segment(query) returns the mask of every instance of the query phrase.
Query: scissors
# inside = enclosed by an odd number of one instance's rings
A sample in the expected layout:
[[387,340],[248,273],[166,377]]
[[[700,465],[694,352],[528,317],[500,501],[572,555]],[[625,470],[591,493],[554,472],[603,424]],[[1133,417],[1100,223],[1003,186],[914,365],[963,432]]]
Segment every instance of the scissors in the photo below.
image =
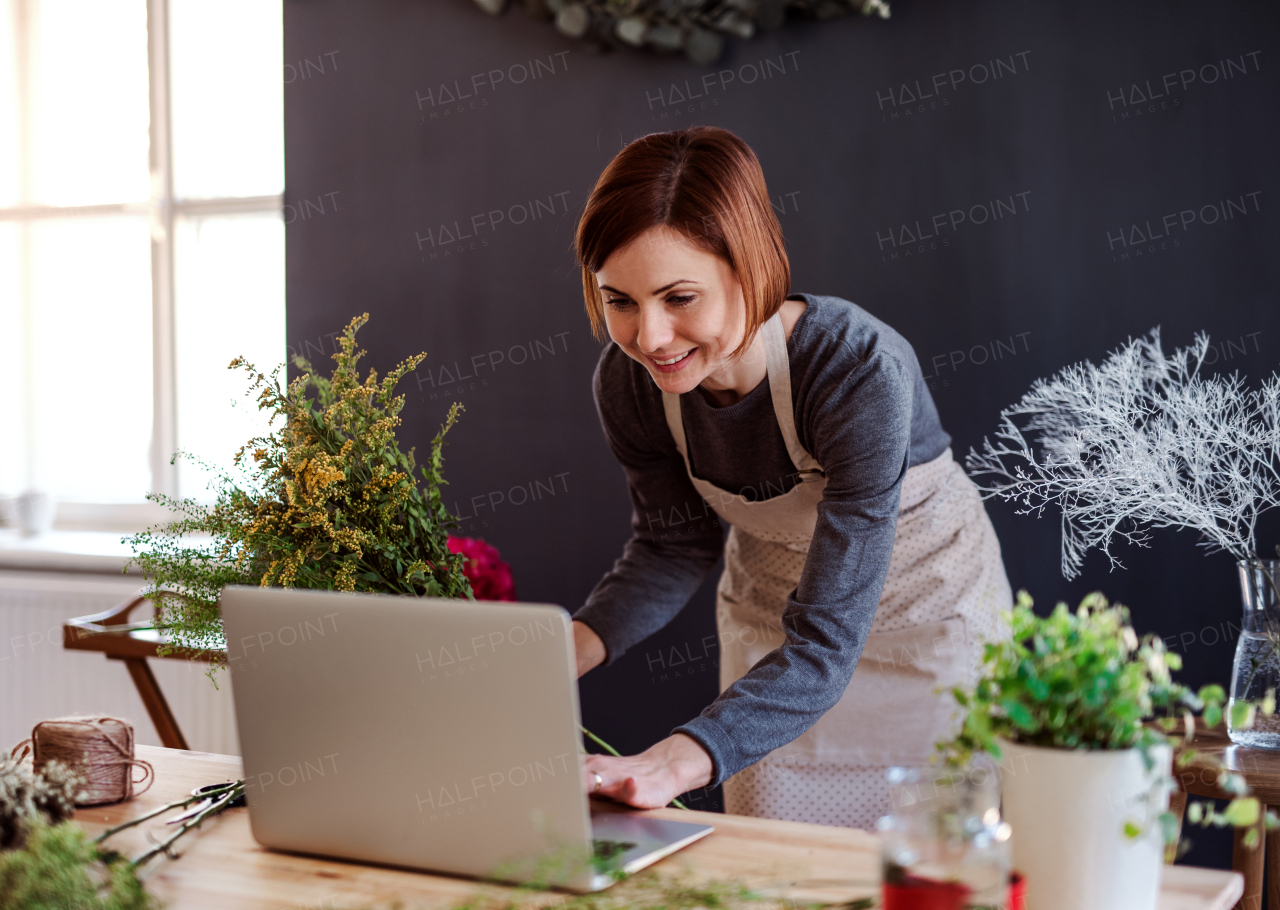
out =
[[[214,804],[215,798],[204,798],[187,811],[167,821],[166,824],[173,825],[193,817],[204,811]],[[190,795],[197,796],[207,792],[225,789],[228,784],[212,784],[193,789]],[[245,806],[245,796],[243,792],[228,803],[226,808],[233,808]]]

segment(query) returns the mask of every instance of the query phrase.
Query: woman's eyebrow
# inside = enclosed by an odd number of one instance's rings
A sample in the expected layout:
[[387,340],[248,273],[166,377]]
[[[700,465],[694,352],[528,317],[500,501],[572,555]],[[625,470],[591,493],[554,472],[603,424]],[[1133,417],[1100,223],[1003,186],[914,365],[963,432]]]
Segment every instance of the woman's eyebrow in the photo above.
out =
[[[692,279],[679,279],[651,292],[654,294],[660,294],[670,289],[679,284],[686,283],[697,283]],[[600,290],[622,295],[623,296],[629,296],[626,293],[608,285],[600,285]]]

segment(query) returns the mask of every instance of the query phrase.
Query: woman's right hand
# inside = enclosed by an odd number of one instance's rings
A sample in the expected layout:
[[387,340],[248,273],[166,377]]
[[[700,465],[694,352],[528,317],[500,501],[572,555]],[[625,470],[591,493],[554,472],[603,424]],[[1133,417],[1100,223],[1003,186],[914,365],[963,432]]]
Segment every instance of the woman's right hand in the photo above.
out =
[[604,643],[596,633],[590,627],[583,623],[575,620],[572,624],[577,668],[577,675],[580,677],[590,670],[604,662],[607,652]]

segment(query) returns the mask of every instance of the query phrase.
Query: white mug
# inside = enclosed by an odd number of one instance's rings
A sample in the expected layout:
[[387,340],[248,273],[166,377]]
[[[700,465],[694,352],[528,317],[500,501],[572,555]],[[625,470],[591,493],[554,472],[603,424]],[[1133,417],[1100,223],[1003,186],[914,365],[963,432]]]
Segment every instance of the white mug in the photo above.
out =
[[47,493],[36,491],[27,491],[13,499],[13,507],[18,527],[22,536],[29,537],[45,533],[52,528],[56,506],[51,497]]

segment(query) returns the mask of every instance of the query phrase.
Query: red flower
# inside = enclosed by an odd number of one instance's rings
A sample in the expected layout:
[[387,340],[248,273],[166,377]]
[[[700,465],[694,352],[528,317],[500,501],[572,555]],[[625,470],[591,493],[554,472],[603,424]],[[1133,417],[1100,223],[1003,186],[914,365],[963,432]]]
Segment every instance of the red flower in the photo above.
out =
[[448,545],[451,552],[462,554],[466,559],[463,572],[469,581],[478,600],[503,601],[516,601],[514,584],[509,565],[500,559],[498,550],[481,539],[449,536]]

